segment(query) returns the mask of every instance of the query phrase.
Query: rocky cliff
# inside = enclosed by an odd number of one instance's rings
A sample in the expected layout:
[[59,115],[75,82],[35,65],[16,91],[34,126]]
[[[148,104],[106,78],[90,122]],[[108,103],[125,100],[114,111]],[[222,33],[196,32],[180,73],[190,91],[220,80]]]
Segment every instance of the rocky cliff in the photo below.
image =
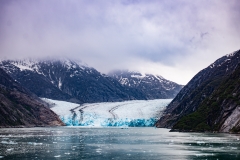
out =
[[0,127],[23,127],[46,126],[57,126],[64,125],[60,120],[57,115],[53,112],[46,106],[44,104],[38,97],[31,93],[10,77],[6,72],[1,69],[0,70]]
[[164,113],[164,115],[156,124],[157,127],[162,127],[173,128],[174,130],[191,131],[211,131],[232,132],[230,131],[239,132],[239,122],[240,118],[239,109],[240,105],[239,101],[240,95],[239,84],[239,73],[240,51],[236,51],[221,58],[216,61],[208,67],[199,72],[179,93],[174,99],[167,107]]

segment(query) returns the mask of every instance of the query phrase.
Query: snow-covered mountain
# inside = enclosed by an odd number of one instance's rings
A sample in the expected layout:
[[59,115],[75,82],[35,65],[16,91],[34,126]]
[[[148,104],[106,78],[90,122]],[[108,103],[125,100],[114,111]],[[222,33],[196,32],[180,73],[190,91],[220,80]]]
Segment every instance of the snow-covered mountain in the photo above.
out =
[[136,72],[125,70],[119,70],[111,72],[108,75],[115,79],[124,86],[137,89],[140,90],[145,93],[148,99],[167,98],[174,98],[177,94],[182,88],[183,86],[165,79],[162,76],[150,74],[142,74],[138,72]]
[[121,81],[113,76],[106,75],[99,72],[93,68],[78,62],[65,58],[52,58],[50,59],[34,59],[12,60],[5,60],[0,62],[0,67],[4,69],[10,76],[39,97],[43,97],[51,99],[81,103],[104,102],[109,102],[129,100],[141,100],[161,98],[173,98],[182,87],[159,76],[147,75],[141,77],[136,74],[130,74],[128,80],[129,82],[124,85],[124,79],[121,77]]
[[17,81],[34,93],[40,97],[44,97],[58,100],[62,100],[81,103],[86,102],[97,102],[118,101],[140,99],[146,99],[146,97],[143,93],[136,90],[128,87],[124,87],[114,79],[99,72],[95,69],[87,66],[75,61],[64,58],[58,58],[60,59],[42,60],[31,59],[17,60],[5,60],[0,63],[0,67],[2,68]]

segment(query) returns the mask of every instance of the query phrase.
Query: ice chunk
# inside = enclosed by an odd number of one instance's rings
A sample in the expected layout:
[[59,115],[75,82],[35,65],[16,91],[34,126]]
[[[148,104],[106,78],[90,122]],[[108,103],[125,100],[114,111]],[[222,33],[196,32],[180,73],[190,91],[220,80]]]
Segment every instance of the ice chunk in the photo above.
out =
[[1,141],[2,144],[8,144],[12,145],[15,144],[19,144],[17,142],[9,141]]
[[53,157],[57,158],[60,158],[62,156],[60,155],[57,155]]

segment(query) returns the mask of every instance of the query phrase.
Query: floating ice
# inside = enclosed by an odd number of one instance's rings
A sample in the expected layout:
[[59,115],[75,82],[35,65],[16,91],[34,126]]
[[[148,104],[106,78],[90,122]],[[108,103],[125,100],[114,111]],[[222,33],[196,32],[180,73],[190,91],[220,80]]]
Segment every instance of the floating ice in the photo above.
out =
[[30,142],[26,143],[29,144],[36,146],[37,145],[43,145],[43,143]]
[[206,143],[203,141],[197,141],[197,144],[201,144],[199,145],[204,144]]
[[68,126],[85,126],[106,127],[110,126],[119,127],[149,127],[154,125],[156,121],[159,117],[161,113],[165,108],[171,101],[171,99],[144,100],[139,100],[120,102],[106,102],[100,103],[78,104],[61,101],[54,100],[43,98],[45,101],[55,105],[51,109],[57,114],[58,114],[61,120]]
[[5,151],[10,152],[14,150],[14,148],[10,148]]
[[57,158],[60,158],[62,156],[60,155],[57,155],[53,157]]
[[15,144],[19,144],[17,142],[9,141],[1,141],[0,143],[4,144],[8,144],[12,145]]

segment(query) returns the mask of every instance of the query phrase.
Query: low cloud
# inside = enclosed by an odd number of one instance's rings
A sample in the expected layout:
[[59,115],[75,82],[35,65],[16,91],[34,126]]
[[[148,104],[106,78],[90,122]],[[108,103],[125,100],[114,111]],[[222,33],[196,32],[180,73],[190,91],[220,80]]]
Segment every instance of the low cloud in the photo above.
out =
[[166,78],[179,83],[185,84],[200,70],[207,66],[215,60],[226,54],[239,49],[240,39],[240,13],[239,9],[240,5],[239,1],[235,0],[229,2],[222,0],[216,0],[210,1],[204,0],[200,1],[180,0],[175,1],[161,0],[139,1],[131,0],[117,1],[73,0],[69,1],[61,0],[35,1],[27,0],[23,1],[11,0],[1,0],[0,5],[0,58],[15,58],[55,56],[66,56],[75,59],[79,59],[102,72],[106,73],[114,69],[130,69],[159,74]]

